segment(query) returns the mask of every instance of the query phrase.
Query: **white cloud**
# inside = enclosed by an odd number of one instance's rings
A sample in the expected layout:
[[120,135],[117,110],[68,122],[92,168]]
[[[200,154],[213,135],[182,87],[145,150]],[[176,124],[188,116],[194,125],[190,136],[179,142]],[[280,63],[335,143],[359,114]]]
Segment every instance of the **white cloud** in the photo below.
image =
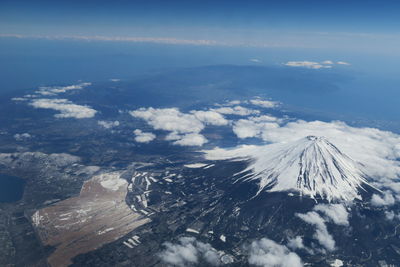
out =
[[215,109],[211,109],[211,110],[222,114],[231,115],[248,116],[248,115],[259,114],[260,112],[261,111],[246,108],[241,106],[236,106],[232,107],[223,107]]
[[259,240],[253,241],[248,249],[249,255],[248,261],[251,265],[267,267],[298,267],[303,266],[302,262],[299,256],[295,253],[290,251],[286,246],[278,244],[272,240],[265,238]]
[[121,42],[144,43],[157,43],[161,44],[182,45],[197,45],[201,46],[220,45],[232,45],[226,43],[213,40],[199,39],[179,39],[172,37],[141,37],[119,36],[103,36],[95,35],[97,36],[81,35],[32,35],[10,34],[0,34],[0,38],[8,38],[10,37],[23,39],[22,38],[46,39],[51,40],[70,40],[93,41],[100,41]]
[[234,123],[233,127],[233,131],[236,135],[236,136],[240,138],[259,137],[264,131],[268,131],[270,129],[276,128],[280,125],[274,122],[259,122],[255,121],[252,119],[241,119]]
[[139,129],[135,129],[137,130],[134,130],[135,137],[135,141],[137,142],[144,143],[148,143],[154,140],[157,137],[152,133],[147,132],[143,132]]
[[301,236],[296,236],[295,238],[289,239],[287,246],[293,250],[300,249],[306,248],[305,247],[303,243],[303,240]]
[[156,108],[143,108],[128,112],[134,117],[143,119],[156,130],[163,130],[171,132],[167,136],[165,140],[174,141],[172,144],[184,146],[200,146],[209,141],[199,133],[204,129],[206,125],[210,125],[221,126],[226,125],[230,122],[225,119],[223,115],[214,110],[202,111],[194,110],[189,113],[182,113],[176,108],[154,109]]
[[311,211],[304,214],[296,213],[296,217],[297,216],[305,222],[315,226],[316,227],[316,231],[314,235],[314,238],[325,248],[329,251],[333,251],[335,248],[335,242],[333,238],[329,233],[326,226],[324,219],[316,212],[315,211]]
[[143,119],[156,130],[163,130],[171,132],[166,136],[165,140],[172,141],[174,145],[187,146],[200,146],[204,144],[208,141],[200,132],[205,128],[205,124],[218,125],[225,125],[227,122],[222,115],[212,111],[192,111],[192,114],[181,113],[177,108],[156,109],[149,107],[151,108],[143,108],[128,112],[134,117]]
[[29,104],[36,108],[48,109],[52,109],[61,112],[53,116],[60,118],[78,118],[76,119],[90,118],[94,117],[97,111],[88,106],[79,105],[75,104],[70,101],[66,99],[35,99]]
[[385,216],[387,220],[393,220],[395,217],[395,213],[392,211],[385,211]]
[[301,67],[315,69],[328,68],[332,68],[335,64],[340,65],[350,65],[349,63],[342,61],[334,62],[330,60],[326,60],[321,62],[305,61],[290,61],[286,63],[284,63],[284,65],[292,67]]
[[392,220],[396,219],[399,220],[400,218],[400,214],[397,214],[393,211],[385,211],[385,215],[386,219],[391,221]]
[[250,103],[257,106],[265,108],[273,108],[279,105],[279,103],[275,101],[265,100],[257,99],[253,99],[249,101],[251,102]]
[[[304,214],[298,213],[295,215],[307,223],[316,226],[314,237],[323,247],[329,251],[333,251],[335,248],[335,242],[333,238],[329,233],[325,222],[330,221],[338,225],[345,226],[349,226],[349,214],[346,209],[342,204],[319,204],[313,207],[313,211],[308,212]],[[308,252],[313,252],[303,246],[302,239],[295,238],[297,239],[291,239],[288,244],[290,247],[299,248],[305,248]],[[322,216],[316,212],[319,212],[324,215],[325,218],[321,217]]]
[[35,98],[38,96],[34,94],[27,94],[22,97],[27,98]]
[[373,195],[371,200],[371,204],[376,207],[387,206],[393,205],[395,203],[395,199],[392,194],[388,191],[385,191],[382,198],[380,195],[374,194]]
[[20,134],[18,133],[14,135],[15,140],[18,141],[25,141],[33,137],[28,133],[24,133]]
[[256,58],[253,58],[249,60],[250,62],[257,63],[261,63],[262,61]]
[[62,93],[64,93],[71,90],[79,90],[91,85],[91,83],[85,82],[84,83],[80,83],[75,85],[65,86],[44,87],[40,87],[38,91],[34,92],[45,96],[49,96],[56,95]]
[[260,130],[259,125],[254,122],[249,120],[245,120],[243,119],[234,123],[233,127],[233,131],[236,135],[237,137],[242,138],[256,137],[257,136],[260,134]]
[[176,108],[154,109],[156,108],[143,108],[129,112],[131,116],[143,119],[156,130],[162,130],[174,132],[179,133],[197,133],[204,129],[204,124],[200,121],[192,114],[186,114],[182,113]]
[[317,62],[307,61],[290,61],[286,63],[284,63],[285,66],[296,67],[301,67],[313,69],[330,68],[332,67],[329,65],[323,65]]
[[324,204],[319,204],[314,207],[314,210],[317,211],[322,212],[328,219],[332,221],[336,224],[339,225],[348,226],[349,224],[349,214],[346,209],[342,204],[328,204],[330,205]]
[[219,126],[226,125],[228,124],[228,120],[225,119],[220,113],[213,111],[191,111],[191,112],[198,120],[203,122],[206,124],[214,125]]
[[159,256],[163,262],[170,266],[177,266],[182,267],[187,266],[191,266],[198,263],[201,260],[212,266],[217,266],[221,264],[219,256],[217,252],[210,244],[201,242],[192,237],[180,237],[178,243],[165,242],[164,244],[165,250],[159,253],[158,257]]
[[166,136],[165,140],[174,141],[173,144],[183,146],[201,146],[209,141],[202,135],[197,133],[180,134],[173,132]]
[[276,117],[269,115],[260,115],[262,116],[250,117],[248,119],[255,122],[279,122],[279,124],[283,120]]
[[97,124],[105,128],[106,129],[110,129],[116,127],[120,125],[120,122],[118,121],[98,121]]
[[13,101],[26,101],[27,99],[28,98],[20,97],[14,97],[10,99]]
[[225,106],[231,106],[240,105],[241,103],[241,101],[239,100],[232,100],[230,101],[229,101],[223,104]]

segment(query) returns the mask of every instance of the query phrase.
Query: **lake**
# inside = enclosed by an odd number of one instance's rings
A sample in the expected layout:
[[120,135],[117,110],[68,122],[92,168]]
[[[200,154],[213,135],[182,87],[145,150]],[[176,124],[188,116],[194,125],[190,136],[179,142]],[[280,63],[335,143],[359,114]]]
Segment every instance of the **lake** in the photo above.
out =
[[18,177],[11,176],[2,174],[0,174],[0,202],[14,202],[19,200],[22,198],[25,184],[25,180]]

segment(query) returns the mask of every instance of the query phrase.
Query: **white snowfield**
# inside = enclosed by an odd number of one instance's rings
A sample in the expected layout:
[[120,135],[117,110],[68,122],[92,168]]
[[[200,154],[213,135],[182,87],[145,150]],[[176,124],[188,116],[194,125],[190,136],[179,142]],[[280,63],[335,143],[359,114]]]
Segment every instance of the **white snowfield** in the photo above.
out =
[[243,146],[233,149],[223,149],[217,148],[213,150],[204,151],[206,159],[211,160],[224,160],[228,159],[235,160],[251,159],[250,164],[245,170],[237,174],[239,178],[247,181],[252,180],[259,180],[259,186],[258,194],[264,190],[271,191],[298,191],[302,194],[307,195],[313,198],[319,196],[330,201],[335,200],[350,201],[354,199],[361,199],[359,191],[366,182],[361,163],[356,162],[341,152],[324,137],[308,136],[297,141],[286,143],[279,143],[262,146]]

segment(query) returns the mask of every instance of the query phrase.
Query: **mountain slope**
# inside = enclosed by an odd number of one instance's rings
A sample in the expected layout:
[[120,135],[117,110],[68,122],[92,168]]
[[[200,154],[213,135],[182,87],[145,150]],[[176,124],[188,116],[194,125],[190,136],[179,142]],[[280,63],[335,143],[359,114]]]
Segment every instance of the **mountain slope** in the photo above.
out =
[[308,136],[295,142],[274,144],[263,146],[243,146],[232,150],[218,149],[206,151],[206,158],[212,160],[217,160],[228,159],[237,160],[250,159],[250,164],[246,169],[236,175],[236,179],[250,181],[254,180],[259,182],[259,193],[265,190],[270,191],[298,191],[302,194],[315,198],[318,196],[329,201],[336,200],[350,201],[356,198],[361,199],[359,192],[358,192],[362,185],[367,183],[362,172],[362,165],[356,162],[344,154],[324,137]]

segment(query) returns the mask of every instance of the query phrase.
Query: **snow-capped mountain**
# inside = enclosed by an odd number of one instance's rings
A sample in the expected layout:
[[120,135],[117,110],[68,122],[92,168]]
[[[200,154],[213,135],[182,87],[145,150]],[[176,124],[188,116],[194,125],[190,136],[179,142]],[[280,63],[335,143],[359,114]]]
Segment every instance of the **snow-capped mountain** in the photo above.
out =
[[224,160],[228,159],[235,160],[251,159],[247,168],[241,172],[236,174],[237,179],[249,181],[254,180],[258,181],[259,185],[258,194],[263,191],[297,191],[304,195],[314,198],[318,196],[329,201],[336,200],[349,201],[356,198],[361,199],[359,192],[362,188],[363,184],[367,184],[362,169],[362,165],[344,154],[324,137],[308,136],[299,140],[288,143],[280,143],[261,146],[242,146],[238,148],[228,150],[224,149],[217,149],[206,151],[206,158],[210,160]]

